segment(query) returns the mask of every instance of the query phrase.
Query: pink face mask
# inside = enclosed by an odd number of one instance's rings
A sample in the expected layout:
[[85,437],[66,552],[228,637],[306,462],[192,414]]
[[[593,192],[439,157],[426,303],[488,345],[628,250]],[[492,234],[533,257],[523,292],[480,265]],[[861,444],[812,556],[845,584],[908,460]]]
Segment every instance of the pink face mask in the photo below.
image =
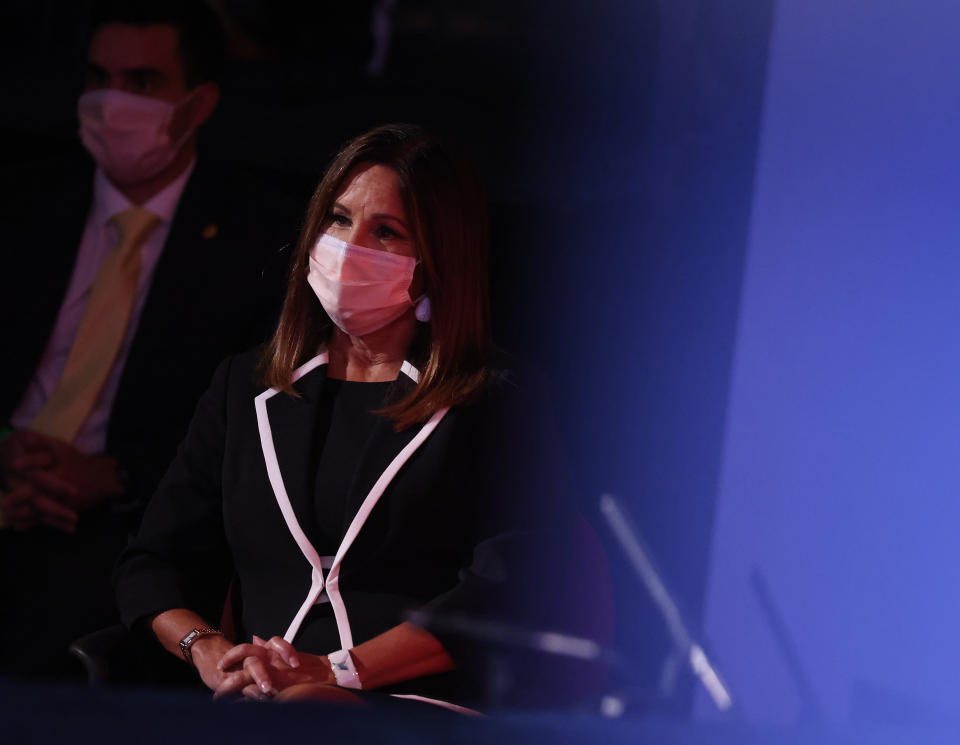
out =
[[310,251],[308,273],[308,281],[331,320],[343,331],[352,336],[362,336],[382,328],[398,318],[415,303],[408,294],[417,262],[414,258],[346,243],[324,233]]
[[194,130],[189,129],[175,142],[170,139],[169,126],[175,112],[189,97],[177,104],[111,89],[86,92],[78,99],[78,116],[80,123],[80,134],[83,144],[107,175],[119,183],[135,183],[144,181],[158,174],[171,163]]

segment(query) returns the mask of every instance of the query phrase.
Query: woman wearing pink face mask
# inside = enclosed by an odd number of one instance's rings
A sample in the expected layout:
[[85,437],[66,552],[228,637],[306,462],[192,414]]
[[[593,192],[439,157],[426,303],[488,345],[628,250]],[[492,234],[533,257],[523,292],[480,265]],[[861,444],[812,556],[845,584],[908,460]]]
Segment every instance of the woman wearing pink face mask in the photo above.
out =
[[[116,587],[125,623],[150,630],[166,649],[187,659],[216,695],[237,694],[255,698],[303,695],[337,700],[360,689],[449,701],[475,698],[481,683],[474,651],[404,621],[408,611],[520,621],[533,626],[564,627],[552,600],[568,596],[575,573],[530,536],[560,529],[567,516],[559,498],[562,488],[535,466],[547,448],[524,438],[536,415],[517,415],[515,387],[496,359],[491,339],[487,287],[487,226],[483,193],[471,169],[436,139],[415,126],[394,125],[377,128],[348,144],[332,163],[310,202],[276,333],[263,349],[222,363],[173,464],[117,568]],[[229,639],[218,624],[229,587],[234,632]]]

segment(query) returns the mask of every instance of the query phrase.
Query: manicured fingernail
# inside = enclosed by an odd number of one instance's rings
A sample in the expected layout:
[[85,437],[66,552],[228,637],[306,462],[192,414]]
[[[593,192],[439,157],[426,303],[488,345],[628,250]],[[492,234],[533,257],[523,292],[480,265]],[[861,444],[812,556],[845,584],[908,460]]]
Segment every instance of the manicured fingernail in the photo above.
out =
[[264,682],[263,681],[260,685],[261,690],[265,693],[267,693],[270,691],[270,687],[268,683]]
[[217,669],[218,671],[222,671],[223,669],[223,664],[222,660],[220,661],[219,661],[217,665]]
[[298,668],[300,665],[299,660],[295,657],[291,657],[288,662],[289,665],[293,668]]

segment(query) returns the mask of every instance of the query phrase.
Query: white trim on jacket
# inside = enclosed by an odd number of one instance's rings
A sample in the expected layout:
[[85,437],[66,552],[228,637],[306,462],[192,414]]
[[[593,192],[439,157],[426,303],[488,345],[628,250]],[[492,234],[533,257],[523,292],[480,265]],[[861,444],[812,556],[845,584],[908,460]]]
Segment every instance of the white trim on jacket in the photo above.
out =
[[[323,571],[326,557],[321,557],[306,536],[295,515],[280,470],[267,409],[267,401],[279,392],[279,388],[271,388],[256,396],[255,403],[259,433],[269,480],[287,527],[311,568],[311,586],[301,606],[284,635],[285,640],[292,643],[311,607],[316,604],[329,601],[333,608],[342,648],[349,649],[354,646],[347,610],[339,589],[340,569],[343,560],[383,493],[403,466],[427,439],[449,410],[447,406],[435,412],[414,437],[395,457],[380,476],[365,498],[348,528],[325,577]],[[321,365],[328,363],[328,354],[323,352],[295,370],[293,378],[294,382]],[[400,370],[416,382],[419,378],[419,371],[406,360]]]
[[[335,557],[320,556],[307,538],[295,515],[280,472],[266,402],[280,391],[276,388],[271,388],[256,396],[255,403],[260,439],[270,483],[279,507],[289,530],[311,568],[311,586],[301,606],[284,635],[285,640],[292,643],[310,609],[316,604],[331,602],[343,650],[354,647],[348,613],[339,588],[340,568],[343,560],[383,493],[400,470],[432,433],[449,410],[447,406],[434,413],[415,436],[395,457],[380,476],[365,498],[346,532]],[[414,700],[438,706],[469,715],[480,715],[477,711],[448,702],[416,695],[392,694],[393,697]],[[321,365],[328,363],[328,352],[324,351],[298,368],[293,375],[294,382]],[[400,371],[415,382],[419,382],[420,371],[405,360]],[[325,579],[323,569],[329,569]]]

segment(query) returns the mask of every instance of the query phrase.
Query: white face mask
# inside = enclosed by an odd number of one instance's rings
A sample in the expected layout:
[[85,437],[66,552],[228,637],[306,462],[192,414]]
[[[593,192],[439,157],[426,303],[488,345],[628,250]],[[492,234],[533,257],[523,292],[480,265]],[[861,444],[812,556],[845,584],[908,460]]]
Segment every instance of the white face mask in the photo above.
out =
[[138,183],[157,175],[172,162],[193,132],[191,127],[175,142],[170,139],[169,126],[176,109],[189,100],[189,96],[178,104],[111,89],[104,89],[84,93],[78,100],[78,116],[80,123],[80,134],[83,144],[107,175],[119,183]]
[[343,331],[352,336],[362,336],[382,328],[398,318],[414,304],[409,295],[409,289],[417,262],[414,258],[346,243],[324,233],[310,251],[308,273],[308,281],[331,320]]

